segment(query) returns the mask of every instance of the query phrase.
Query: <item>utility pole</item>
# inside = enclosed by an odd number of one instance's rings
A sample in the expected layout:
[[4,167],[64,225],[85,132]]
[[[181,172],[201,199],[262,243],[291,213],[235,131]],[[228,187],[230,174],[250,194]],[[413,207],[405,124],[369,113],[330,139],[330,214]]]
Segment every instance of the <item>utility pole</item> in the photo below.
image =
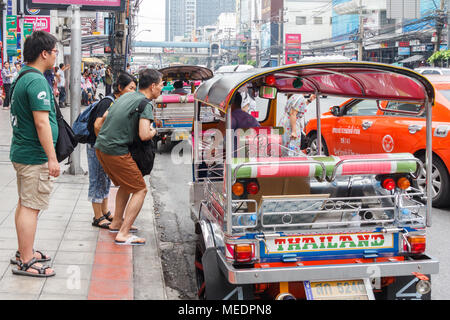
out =
[[7,51],[7,39],[6,35],[7,33],[6,29],[7,23],[6,25],[7,7],[7,2],[6,0],[2,0],[1,2],[2,8],[2,30],[3,30],[2,34],[3,54],[2,59],[3,63],[8,60]]
[[442,37],[442,33],[444,22],[444,10],[445,0],[440,0],[440,8],[441,9],[437,10],[436,27],[436,35],[435,52],[440,51],[440,45]]
[[282,44],[282,38],[281,40],[282,34],[281,30],[283,21],[282,12],[283,14],[283,8],[280,8],[279,10],[278,23],[278,66],[282,65],[281,64],[281,55],[283,51]]
[[358,8],[359,14],[359,22],[358,41],[358,61],[362,61],[363,59],[363,46],[364,28],[363,15],[362,0],[359,0],[359,10]]
[[[71,107],[70,114],[70,124],[72,125],[80,113],[81,105],[81,98],[80,100],[81,92],[81,30],[80,7],[79,5],[72,5],[67,8],[71,11],[72,22],[71,20],[71,61],[70,84],[71,82],[70,91],[70,103]],[[73,175],[84,174],[80,164],[80,145],[78,145],[70,157],[70,162],[69,173]]]
[[450,0],[447,0],[447,49],[450,49]]

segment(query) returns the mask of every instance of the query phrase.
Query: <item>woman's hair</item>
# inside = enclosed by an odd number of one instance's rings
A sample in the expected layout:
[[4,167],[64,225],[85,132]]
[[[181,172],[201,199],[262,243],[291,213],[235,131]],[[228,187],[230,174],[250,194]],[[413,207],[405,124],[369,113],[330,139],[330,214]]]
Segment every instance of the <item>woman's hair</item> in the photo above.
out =
[[43,51],[50,51],[54,49],[58,40],[54,36],[47,32],[43,31],[34,31],[31,35],[27,37],[24,44],[24,48],[23,53],[24,61],[28,63],[36,61],[36,60]]
[[137,81],[135,77],[126,72],[120,72],[116,80],[113,85],[113,89],[114,93],[120,93],[121,89],[122,90],[132,82],[134,82],[137,86]]

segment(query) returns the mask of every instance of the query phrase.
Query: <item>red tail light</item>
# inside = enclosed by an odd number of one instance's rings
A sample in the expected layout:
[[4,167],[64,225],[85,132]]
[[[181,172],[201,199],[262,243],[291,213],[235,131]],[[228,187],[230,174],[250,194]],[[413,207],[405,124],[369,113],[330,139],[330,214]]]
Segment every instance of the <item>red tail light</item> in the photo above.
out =
[[240,263],[247,263],[252,261],[253,259],[253,246],[250,244],[235,244],[234,247],[234,258],[235,262]]
[[259,186],[257,182],[251,182],[247,184],[247,188],[246,188],[248,193],[254,195],[258,193],[259,191]]
[[422,235],[420,236],[411,236],[407,237],[408,241],[410,244],[411,250],[410,248],[410,253],[418,254],[423,253],[425,252],[426,246],[426,237]]
[[395,189],[396,188],[396,184],[394,180],[395,179],[390,178],[386,178],[382,183],[382,187],[390,191]]

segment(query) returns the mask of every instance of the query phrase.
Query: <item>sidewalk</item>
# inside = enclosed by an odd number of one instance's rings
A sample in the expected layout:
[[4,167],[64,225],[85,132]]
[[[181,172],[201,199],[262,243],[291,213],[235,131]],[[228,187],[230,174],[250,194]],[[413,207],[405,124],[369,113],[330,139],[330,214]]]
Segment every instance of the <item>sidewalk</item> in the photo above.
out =
[[[51,197],[49,209],[40,213],[34,249],[40,250],[52,257],[50,264],[57,274],[53,277],[45,279],[12,275],[10,261],[18,247],[14,221],[14,214],[18,199],[15,172],[9,160],[9,149],[11,138],[11,128],[9,122],[9,110],[0,110],[0,293],[0,299],[24,299],[41,300],[56,299],[60,300],[113,299],[129,300],[136,299],[167,299],[164,283],[153,211],[153,201],[150,188],[140,214],[135,224],[139,229],[138,235],[146,238],[147,242],[145,246],[119,246],[114,244],[114,233],[91,226],[93,215],[91,203],[87,201],[88,175],[73,176],[63,172],[68,171],[69,165],[61,164],[61,175],[57,180]],[[87,164],[85,145],[81,145],[81,166],[86,172]],[[109,206],[114,213],[114,201],[117,188],[111,188]],[[70,108],[65,108],[61,111],[69,123],[70,117]]]

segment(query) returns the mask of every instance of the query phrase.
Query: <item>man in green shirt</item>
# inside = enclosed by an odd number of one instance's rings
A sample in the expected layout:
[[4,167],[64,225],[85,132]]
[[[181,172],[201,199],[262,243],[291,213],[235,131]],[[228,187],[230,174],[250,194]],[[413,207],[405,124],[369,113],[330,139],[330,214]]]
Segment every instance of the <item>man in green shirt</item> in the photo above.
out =
[[36,31],[25,40],[24,49],[24,61],[28,64],[21,71],[33,70],[38,72],[29,72],[13,83],[14,90],[12,95],[11,112],[11,123],[13,131],[10,153],[10,159],[16,171],[19,199],[15,214],[16,229],[19,247],[15,258],[10,261],[18,265],[18,269],[12,268],[14,274],[38,277],[46,277],[56,275],[50,267],[44,266],[38,262],[50,261],[49,257],[39,251],[33,251],[38,215],[41,210],[47,209],[54,178],[60,175],[60,167],[56,156],[55,147],[58,135],[58,131],[53,94],[51,88],[43,75],[45,71],[54,66],[58,51],[55,47],[57,41],[55,37],[45,31]]
[[156,133],[152,123],[153,119],[152,104],[148,103],[142,113],[133,112],[139,105],[143,99],[156,99],[161,93],[163,85],[161,72],[150,69],[144,69],[139,74],[139,91],[127,93],[116,100],[103,117],[105,120],[98,134],[95,145],[97,157],[108,175],[115,185],[120,187],[117,192],[114,217],[109,227],[111,232],[118,232],[115,240],[116,244],[137,245],[145,245],[145,239],[134,236],[129,233],[135,231],[132,226],[142,207],[147,191],[147,187],[142,175],[136,163],[131,156],[128,147],[133,141],[137,134],[143,142],[152,139]]

